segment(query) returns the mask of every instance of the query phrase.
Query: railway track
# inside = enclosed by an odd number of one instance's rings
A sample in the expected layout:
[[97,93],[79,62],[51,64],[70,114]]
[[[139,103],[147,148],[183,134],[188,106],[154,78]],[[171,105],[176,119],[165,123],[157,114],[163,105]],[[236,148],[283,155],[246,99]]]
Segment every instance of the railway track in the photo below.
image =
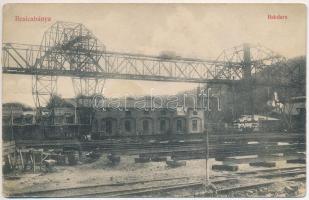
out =
[[[259,170],[247,172],[243,172],[231,173],[230,175],[222,177],[213,177],[210,181],[213,186],[213,191],[209,192],[209,191],[202,192],[205,187],[203,178],[199,177],[189,177],[167,178],[162,179],[127,182],[112,184],[97,185],[68,188],[64,188],[49,190],[27,192],[25,193],[18,193],[12,194],[8,197],[137,197],[160,196],[163,194],[167,194],[170,192],[178,192],[181,190],[191,190],[189,189],[200,191],[199,195],[204,196],[218,194],[228,193],[232,191],[245,190],[270,185],[281,181],[300,181],[305,180],[306,167],[291,167],[286,168]],[[255,180],[254,183],[248,184],[248,179]],[[195,193],[190,195],[193,196],[197,194]]]
[[[76,197],[88,195],[94,195],[100,193],[107,194],[111,194],[127,190],[126,188],[133,188],[132,190],[136,189],[136,187],[145,187],[145,185],[158,184],[167,183],[171,183],[179,181],[183,181],[189,179],[188,177],[178,177],[176,178],[168,178],[149,180],[137,181],[129,182],[106,184],[92,185],[76,187],[66,188],[53,189],[47,190],[34,191],[22,193],[15,193],[10,195],[10,197]],[[101,192],[104,191],[106,192]]]
[[[110,152],[122,154],[128,154],[132,155],[141,154],[150,154],[152,153],[165,154],[169,155],[174,152],[201,152],[206,151],[206,146],[204,141],[195,141],[197,142],[192,142],[174,143],[170,142],[162,143],[107,143],[100,142],[82,143],[74,143],[75,148],[80,149],[93,149],[97,147],[104,152]],[[215,143],[209,145],[209,151],[210,157],[214,157],[220,155],[224,156],[243,155],[254,155],[258,152],[259,153],[281,153],[281,152],[294,150],[295,151],[303,151],[305,148],[305,143],[290,143],[285,145],[281,145],[272,143],[260,143],[250,144],[246,143],[242,144],[239,144],[235,142],[229,143],[221,142],[223,143]],[[17,146],[38,147],[43,144],[36,144],[26,144],[18,143]],[[53,143],[48,144],[51,146],[57,145]],[[68,147],[72,147],[70,145],[65,143]]]
[[[184,135],[173,135],[168,137],[163,135],[153,136],[130,136],[119,138],[107,138],[103,140],[98,140],[82,141],[75,139],[47,140],[49,139],[41,140],[17,140],[16,143],[21,146],[46,146],[53,145],[51,146],[62,145],[91,145],[89,146],[98,145],[107,145],[105,146],[121,144],[123,145],[127,144],[131,144],[138,145],[148,143],[150,140],[153,144],[157,144],[163,141],[167,141],[171,144],[179,143],[181,141],[185,141],[186,143],[190,143],[205,142],[205,134],[186,134]],[[248,134],[232,133],[230,134],[219,134],[209,135],[209,143],[215,144],[219,144],[225,142],[244,142],[249,141],[268,142],[266,143],[275,142],[301,142],[299,143],[305,142],[306,133],[252,133]]]
[[[175,193],[185,190],[191,191],[191,196],[198,194],[202,196],[212,196],[214,193],[219,194],[224,194],[232,191],[245,190],[266,186],[282,181],[299,181],[305,179],[305,167],[297,167],[295,168],[289,168],[261,170],[246,172],[229,173],[228,176],[215,177],[211,182],[215,187],[213,191],[205,191],[205,186],[204,181],[199,177],[183,177],[175,178],[118,183],[112,184],[86,186],[70,188],[65,188],[50,190],[11,194],[9,197],[151,197],[163,195],[173,197]],[[209,148],[209,158],[222,158],[232,156],[243,156],[250,155],[298,152],[302,152],[306,149],[302,138],[298,139],[296,135],[292,136],[284,136],[283,140],[280,136],[269,137],[270,141],[264,138],[257,143],[249,144],[249,141],[255,141],[255,136],[249,136],[246,140],[232,135],[227,137],[220,143],[210,143]],[[131,155],[144,154],[149,156],[156,155],[177,155],[177,153],[183,155],[190,154],[194,155],[199,154],[203,159],[206,151],[205,141],[201,140],[193,141],[158,141],[147,143],[138,142],[132,143],[128,142],[120,143],[116,142],[96,141],[80,143],[76,140],[72,146],[86,148],[90,147],[94,148],[99,147],[102,152],[112,152],[118,154],[127,154]],[[38,147],[35,143],[26,143],[17,143],[21,146]],[[43,144],[36,144],[42,147],[51,146],[55,146],[57,142],[47,143]],[[72,143],[65,141],[62,145],[71,147]],[[249,179],[254,180],[259,180],[252,183],[245,182]],[[288,143],[283,145],[278,144],[282,141],[288,141]],[[240,139],[240,141],[235,141],[235,139]],[[219,138],[224,136],[220,135]]]
[[[183,156],[176,156],[179,155],[184,155],[185,159],[187,159],[191,156],[193,158],[204,158],[206,154],[206,146],[203,133],[196,136],[190,135],[183,135],[183,137],[176,135],[172,137],[167,137],[163,138],[151,136],[150,137],[142,136],[138,139],[137,136],[126,138],[86,141],[71,140],[57,141],[50,140],[48,141],[17,141],[16,144],[17,148],[65,148],[85,151],[89,151],[94,149],[98,149],[102,152],[105,152],[124,155],[138,155],[142,154],[162,156],[173,156],[179,160]],[[242,156],[266,154],[287,153],[292,152],[296,153],[305,151],[305,134],[299,133],[262,133],[248,134],[233,133],[227,134],[209,135],[209,141],[208,152],[209,158],[220,158],[238,156]]]

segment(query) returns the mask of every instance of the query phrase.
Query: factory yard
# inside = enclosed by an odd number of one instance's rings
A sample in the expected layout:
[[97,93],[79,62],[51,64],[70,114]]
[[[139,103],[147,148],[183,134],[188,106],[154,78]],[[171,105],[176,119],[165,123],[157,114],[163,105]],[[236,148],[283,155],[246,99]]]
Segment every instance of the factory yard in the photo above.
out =
[[[187,160],[186,165],[174,168],[168,167],[166,162],[157,162],[135,163],[134,159],[137,156],[122,156],[119,165],[113,166],[107,158],[107,154],[103,154],[99,159],[91,163],[83,163],[81,162],[74,166],[54,166],[52,172],[46,173],[28,173],[9,175],[4,179],[4,191],[10,191],[10,194],[5,192],[4,196],[10,196],[15,194],[28,193],[39,191],[54,190],[66,188],[75,188],[98,185],[115,185],[109,186],[108,191],[113,191],[113,187],[118,189],[123,185],[126,189],[131,188],[126,185],[128,183],[153,180],[149,183],[141,183],[142,187],[147,187],[150,183],[152,188],[154,188],[164,184],[157,180],[167,180],[163,183],[169,182],[173,184],[187,183],[199,181],[203,183],[205,179],[206,167],[206,163],[204,159],[192,160]],[[305,181],[292,181],[286,182],[282,181],[269,185],[238,191],[237,190],[222,194],[216,194],[216,197],[287,197],[301,197],[305,195]],[[244,180],[248,184],[257,183],[260,179],[245,178],[247,176],[244,172],[260,170],[265,170],[281,168],[286,168],[303,167],[303,164],[286,164],[286,161],[277,161],[275,168],[257,167],[253,167],[246,164],[239,164],[239,170],[236,172],[230,172],[218,170],[210,170],[210,182],[227,183],[232,177],[238,179],[244,178]],[[159,190],[150,196],[180,197],[189,196],[203,196],[205,191],[204,187],[197,186],[190,188],[185,188],[166,192]],[[210,165],[222,163],[211,158],[209,162]],[[58,195],[63,196],[63,194],[69,195],[66,190],[62,195],[61,190]],[[143,196],[147,197],[147,193],[142,195],[132,195],[135,196]],[[211,192],[206,190],[206,193]]]
[[[2,107],[2,152],[3,196],[10,198],[23,198],[130,197],[281,197],[304,197],[306,192],[306,71],[305,37],[295,36],[294,27],[304,27],[306,13],[301,10],[289,14],[294,17],[298,15],[300,24],[291,26],[291,35],[283,35],[282,42],[288,37],[300,39],[293,50],[285,49],[289,44],[278,46],[263,34],[234,47],[228,46],[244,41],[244,36],[260,31],[261,23],[245,25],[238,20],[229,24],[242,26],[231,31],[231,26],[224,28],[218,19],[207,22],[208,15],[191,18],[196,13],[220,13],[211,6],[203,12],[192,10],[191,6],[172,6],[170,11],[163,5],[134,7],[139,18],[128,16],[121,7],[95,4],[93,8],[87,6],[75,11],[82,20],[78,22],[68,22],[76,17],[61,16],[60,9],[71,10],[60,5],[43,8],[35,6],[35,10],[48,10],[53,20],[52,24],[34,27],[20,26],[5,20],[4,27],[5,33],[16,32],[35,33],[24,37],[32,40],[25,41],[20,38],[8,37],[3,40],[2,49],[3,96]],[[5,16],[12,19],[19,14],[19,8],[24,14],[30,6],[12,5],[6,6]],[[242,9],[248,13],[265,12],[269,14],[269,7],[253,7],[247,6]],[[164,14],[159,17],[152,16],[157,22],[139,23],[140,19],[149,19],[148,15],[157,9]],[[223,41],[221,34],[207,35],[212,26],[220,29],[220,33],[234,33]],[[221,14],[240,12],[232,5],[230,12],[227,5]],[[89,19],[89,13],[107,13],[109,17],[96,15],[94,20]],[[173,17],[186,26],[173,26]],[[112,23],[113,13],[117,14],[116,26]],[[248,33],[235,31],[248,26]],[[156,35],[164,29],[163,38]],[[192,31],[203,33],[194,35]],[[121,40],[120,31],[125,39]],[[27,95],[32,96],[31,103]],[[114,42],[116,46],[109,48]],[[44,33],[40,39],[39,33]]]

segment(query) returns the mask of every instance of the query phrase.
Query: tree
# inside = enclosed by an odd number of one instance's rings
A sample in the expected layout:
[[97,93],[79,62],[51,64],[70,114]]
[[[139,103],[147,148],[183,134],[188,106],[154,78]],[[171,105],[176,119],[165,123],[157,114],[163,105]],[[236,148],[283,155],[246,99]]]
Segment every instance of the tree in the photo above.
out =
[[64,99],[57,95],[53,95],[50,99],[46,106],[47,109],[52,109],[56,107],[72,107],[72,104],[69,103],[64,100]]

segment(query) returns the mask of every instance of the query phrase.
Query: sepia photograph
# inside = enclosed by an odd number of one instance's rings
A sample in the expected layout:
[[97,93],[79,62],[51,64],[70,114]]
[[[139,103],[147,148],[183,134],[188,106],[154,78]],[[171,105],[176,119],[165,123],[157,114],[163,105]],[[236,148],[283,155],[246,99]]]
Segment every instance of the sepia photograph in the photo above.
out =
[[2,3],[1,93],[2,111],[2,197],[9,198],[217,198],[306,198],[306,94],[307,8],[305,3],[132,3],[72,3]]

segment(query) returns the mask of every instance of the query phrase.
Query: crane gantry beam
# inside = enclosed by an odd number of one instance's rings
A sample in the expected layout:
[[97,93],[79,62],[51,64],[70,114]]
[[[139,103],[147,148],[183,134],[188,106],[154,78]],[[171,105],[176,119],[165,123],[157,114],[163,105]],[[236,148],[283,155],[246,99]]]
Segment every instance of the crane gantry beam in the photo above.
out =
[[[33,45],[26,45],[3,43],[3,65],[2,69],[3,73],[13,74],[36,75],[68,76],[73,77],[85,77],[111,79],[123,79],[138,80],[161,81],[184,82],[204,83],[213,82],[228,83],[242,79],[241,68],[241,63],[224,62],[213,60],[205,60],[176,58],[163,58],[150,56],[112,52],[94,51],[88,51],[68,52],[57,49],[48,52],[51,55],[61,55],[57,57],[48,58],[46,66],[40,66],[36,56],[40,51],[39,46]],[[72,54],[79,57],[90,55],[95,55],[100,58],[96,60],[91,59],[80,62],[78,67],[76,66],[63,56],[65,54]],[[94,64],[95,67],[88,68],[86,67]]]
[[[253,84],[272,85],[286,85],[290,84],[284,76],[289,76],[289,73],[285,58],[264,47],[257,45],[242,45],[225,50],[215,59],[211,60],[193,59],[179,57],[167,55],[153,56],[112,52],[108,52],[105,47],[94,34],[83,25],[78,23],[57,22],[45,31],[40,45],[31,45],[11,43],[3,43],[2,52],[2,72],[8,74],[13,74],[32,75],[33,79],[33,94],[35,98],[37,107],[42,107],[41,96],[47,99],[56,92],[57,76],[67,76],[72,77],[73,85],[79,84],[77,93],[90,95],[101,90],[99,80],[110,79],[120,79],[177,82],[233,84],[242,83],[244,80]],[[273,76],[274,73],[278,73],[278,67],[282,76]]]
[[[137,80],[160,81],[182,82],[205,83],[235,83],[243,78],[243,69],[246,63],[241,60],[233,61],[234,57],[230,58],[223,57],[226,60],[206,60],[182,58],[165,58],[135,54],[130,54],[114,52],[90,51],[67,52],[59,49],[54,49],[48,53],[51,55],[59,55],[48,59],[45,65],[40,65],[36,55],[41,54],[39,45],[32,45],[8,43],[3,43],[2,68],[3,73],[12,74],[55,76],[84,77],[106,79],[122,79]],[[253,76],[264,69],[278,64],[285,65],[282,61],[282,57],[273,56],[271,57],[251,61],[251,72]],[[65,58],[64,54],[73,54],[79,57],[91,55],[95,55],[100,58],[97,61],[89,59],[79,63],[79,67],[70,62],[70,59]],[[86,68],[82,68],[82,66],[89,66],[93,65],[96,67]]]

